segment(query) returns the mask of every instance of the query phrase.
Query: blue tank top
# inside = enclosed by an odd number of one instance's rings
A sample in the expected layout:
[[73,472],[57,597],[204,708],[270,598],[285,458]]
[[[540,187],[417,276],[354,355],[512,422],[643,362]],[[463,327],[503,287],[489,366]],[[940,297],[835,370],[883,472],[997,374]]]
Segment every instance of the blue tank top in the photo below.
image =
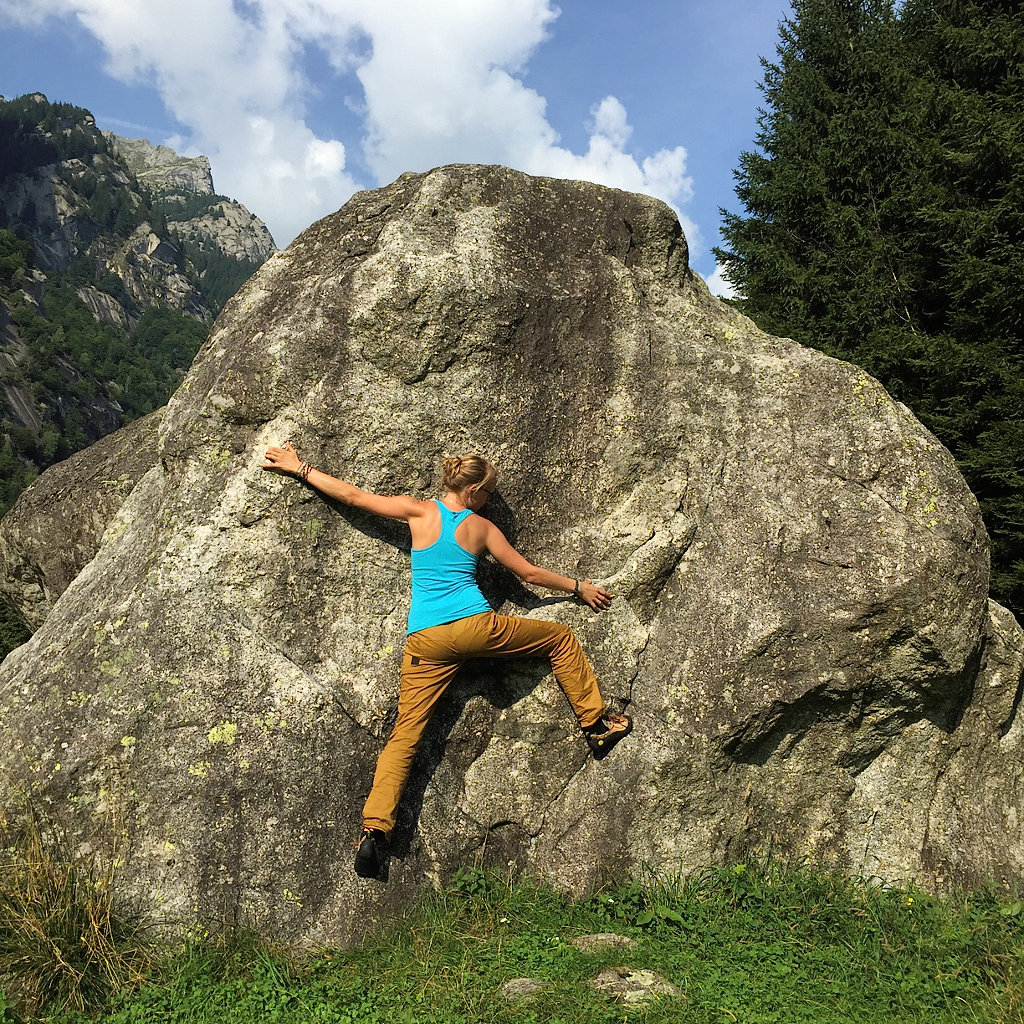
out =
[[468,509],[455,513],[446,508],[441,501],[435,499],[441,515],[441,532],[439,538],[427,548],[411,550],[412,594],[408,622],[408,634],[431,626],[449,623],[478,613],[491,611],[491,607],[477,585],[476,572],[479,557],[459,545],[455,538],[456,527],[472,512]]

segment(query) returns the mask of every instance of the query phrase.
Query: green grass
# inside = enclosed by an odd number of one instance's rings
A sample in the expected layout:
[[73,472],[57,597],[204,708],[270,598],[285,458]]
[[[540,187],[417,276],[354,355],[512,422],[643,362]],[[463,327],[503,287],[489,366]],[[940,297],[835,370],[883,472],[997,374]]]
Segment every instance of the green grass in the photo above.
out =
[[[353,949],[294,957],[244,931],[167,951],[146,983],[108,996],[88,1014],[66,1010],[44,1019],[65,1024],[100,1020],[114,1024],[286,1024],[515,1022],[519,1024],[608,1024],[620,1021],[769,1024],[805,1022],[1019,1024],[1024,1013],[1023,905],[991,890],[941,900],[914,888],[880,888],[822,871],[736,866],[673,882],[628,883],[577,903],[529,881],[515,883],[471,870],[458,875],[449,888],[431,894],[400,923]],[[588,980],[609,963],[658,971],[684,991],[685,998],[664,998],[642,1009],[627,1009],[588,988]],[[610,930],[635,938],[635,948],[587,955],[569,944],[573,936]],[[543,980],[545,991],[530,1002],[508,1003],[497,991],[504,981],[525,975]]]

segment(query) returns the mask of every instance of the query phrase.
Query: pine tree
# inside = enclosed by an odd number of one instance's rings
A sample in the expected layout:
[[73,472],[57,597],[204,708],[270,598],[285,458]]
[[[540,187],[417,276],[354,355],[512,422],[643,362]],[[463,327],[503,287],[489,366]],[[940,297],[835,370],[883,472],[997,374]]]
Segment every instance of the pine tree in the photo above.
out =
[[922,416],[953,451],[981,503],[993,545],[993,588],[1019,615],[1024,607],[1024,314],[1021,297],[1024,280],[1024,95],[1024,14],[1016,0],[910,0],[901,17],[902,32],[927,91],[928,113],[919,168],[923,194],[918,205],[917,244],[931,255],[928,278],[923,283],[920,300],[925,328],[939,340],[935,361],[924,376],[932,386],[919,402]]
[[764,61],[766,108],[761,111],[756,141],[762,151],[741,154],[736,193],[751,215],[742,217],[724,212],[724,236],[733,248],[716,252],[730,278],[743,296],[740,305],[768,330],[808,342],[825,338],[834,353],[851,357],[890,310],[901,305],[899,283],[892,270],[897,258],[888,226],[895,215],[891,185],[907,155],[903,152],[904,125],[889,116],[906,90],[891,0],[796,0],[793,18],[782,23],[777,65]]
[[793,18],[782,24],[778,64],[767,63],[758,143],[761,152],[742,154],[736,190],[749,216],[725,214],[724,235],[730,247],[717,253],[742,295],[741,308],[766,328],[860,364],[909,405],[954,453],[981,505],[993,544],[992,592],[1019,614],[1024,610],[1024,474],[1019,463],[1024,435],[1024,316],[1020,299],[1024,276],[1024,185],[1024,143],[1020,115],[1024,93],[1024,16],[1011,0],[908,0],[898,16],[888,1],[796,0]]

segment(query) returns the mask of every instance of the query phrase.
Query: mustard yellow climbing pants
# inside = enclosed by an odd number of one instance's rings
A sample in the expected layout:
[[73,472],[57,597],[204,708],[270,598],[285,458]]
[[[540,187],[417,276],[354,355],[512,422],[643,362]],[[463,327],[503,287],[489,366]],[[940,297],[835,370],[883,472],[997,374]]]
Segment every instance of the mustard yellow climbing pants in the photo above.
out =
[[363,809],[363,825],[390,834],[394,826],[397,807],[408,778],[417,748],[438,701],[463,663],[473,657],[548,657],[552,668],[582,727],[590,727],[602,716],[605,706],[595,675],[570,627],[562,624],[485,612],[409,634],[403,656],[397,722],[377,762],[373,785]]

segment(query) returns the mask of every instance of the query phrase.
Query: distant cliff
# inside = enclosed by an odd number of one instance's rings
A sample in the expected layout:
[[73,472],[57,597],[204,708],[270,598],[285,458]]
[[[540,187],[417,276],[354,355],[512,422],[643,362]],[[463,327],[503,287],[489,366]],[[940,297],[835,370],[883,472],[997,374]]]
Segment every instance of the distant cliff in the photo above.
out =
[[166,215],[169,229],[181,239],[190,257],[195,258],[194,249],[212,246],[222,254],[239,262],[260,265],[276,251],[276,246],[266,225],[237,201],[215,194],[209,161],[206,157],[182,157],[166,146],[154,146],[146,140],[124,138],[109,132],[102,132],[115,153],[130,169],[140,184],[149,189],[154,200]]
[[99,131],[90,112],[67,103],[51,103],[39,93],[0,103],[0,511],[4,510],[37,472],[164,403],[187,369],[214,318],[233,293],[276,249],[266,225],[237,202],[215,193],[208,159],[181,157],[168,148]]

